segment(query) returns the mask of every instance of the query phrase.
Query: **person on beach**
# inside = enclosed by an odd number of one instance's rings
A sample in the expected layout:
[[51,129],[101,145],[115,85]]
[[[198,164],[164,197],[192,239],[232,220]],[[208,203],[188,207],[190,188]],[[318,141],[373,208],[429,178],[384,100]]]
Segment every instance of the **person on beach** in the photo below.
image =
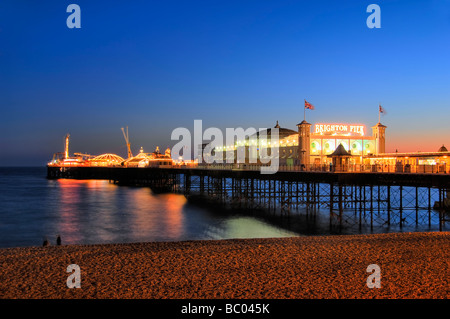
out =
[[56,243],[58,246],[61,245],[61,237],[62,236],[58,235],[56,241]]
[[45,236],[44,239],[43,246],[46,247],[44,246],[49,246],[50,244],[47,238]]

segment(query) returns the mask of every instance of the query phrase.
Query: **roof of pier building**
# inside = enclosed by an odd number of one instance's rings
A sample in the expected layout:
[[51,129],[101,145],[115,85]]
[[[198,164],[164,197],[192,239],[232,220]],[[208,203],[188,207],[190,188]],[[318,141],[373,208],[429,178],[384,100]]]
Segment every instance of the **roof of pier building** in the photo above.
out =
[[109,153],[105,154],[99,155],[89,160],[91,162],[105,162],[116,163],[120,163],[124,161],[125,160],[121,157],[115,154],[110,154]]
[[280,140],[294,134],[298,134],[298,132],[297,131],[286,128],[281,128],[277,120],[275,127],[274,125],[274,128],[269,128],[261,130],[250,136],[249,139],[250,139],[256,135],[256,138],[260,139],[259,138],[260,134],[266,134],[266,137],[269,138],[271,137],[273,129],[278,129],[278,139]]
[[341,156],[352,156],[352,154],[345,150],[344,146],[341,144],[340,143],[333,153],[329,154],[328,157]]
[[108,154],[102,154],[88,160],[91,165],[98,166],[117,165],[121,164],[125,160],[121,157],[119,155],[106,153]]
[[140,152],[135,156],[126,160],[125,159],[125,163],[139,163],[139,162],[152,160],[159,159],[170,159],[171,161],[170,153],[170,149],[167,149],[164,154],[160,153],[159,148],[158,146],[155,151],[150,153],[145,153],[142,147],[141,146]]

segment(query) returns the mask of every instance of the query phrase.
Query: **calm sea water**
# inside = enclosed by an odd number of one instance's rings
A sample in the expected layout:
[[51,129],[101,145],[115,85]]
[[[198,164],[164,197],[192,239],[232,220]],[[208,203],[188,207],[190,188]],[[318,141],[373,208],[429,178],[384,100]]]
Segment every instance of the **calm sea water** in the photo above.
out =
[[[176,194],[153,194],[148,187],[131,187],[115,185],[103,180],[46,180],[46,167],[41,168],[0,168],[0,247],[41,246],[45,237],[55,245],[57,234],[61,236],[63,244],[85,244],[191,240],[208,239],[249,238],[297,236],[305,234],[330,234],[328,215],[306,216],[300,212],[288,218],[274,214],[266,215],[258,213],[248,214],[239,213],[231,210],[225,211],[211,207],[205,208],[187,202],[184,196]],[[365,228],[355,228],[346,233],[374,232]],[[416,228],[407,230],[436,230],[436,228]],[[398,229],[382,229],[377,232],[398,231]]]
[[0,168],[0,247],[41,246],[45,237],[54,245],[59,234],[64,244],[124,243],[129,242],[238,238],[296,236],[296,233],[271,224],[258,218],[233,214],[214,213],[214,209],[203,208],[187,203],[185,196],[174,194],[153,194],[148,187],[134,187],[118,186],[102,180],[46,180],[46,168]]

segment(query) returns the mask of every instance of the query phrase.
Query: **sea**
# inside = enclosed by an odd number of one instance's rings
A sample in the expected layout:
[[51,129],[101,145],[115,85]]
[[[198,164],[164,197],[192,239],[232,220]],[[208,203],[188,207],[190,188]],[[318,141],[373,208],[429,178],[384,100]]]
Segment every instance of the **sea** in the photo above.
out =
[[439,231],[434,212],[432,225],[425,223],[418,225],[412,222],[401,228],[395,227],[330,227],[329,210],[312,213],[300,208],[288,215],[275,212],[252,212],[238,211],[212,205],[207,206],[189,202],[183,195],[170,193],[156,194],[148,187],[136,187],[115,185],[106,180],[46,179],[46,167],[2,167],[0,171],[0,248],[39,246],[46,240],[52,245],[56,245],[56,238],[60,236],[63,244],[103,244],[166,241],[206,240],[248,238],[288,237],[312,235],[340,235],[408,231]]

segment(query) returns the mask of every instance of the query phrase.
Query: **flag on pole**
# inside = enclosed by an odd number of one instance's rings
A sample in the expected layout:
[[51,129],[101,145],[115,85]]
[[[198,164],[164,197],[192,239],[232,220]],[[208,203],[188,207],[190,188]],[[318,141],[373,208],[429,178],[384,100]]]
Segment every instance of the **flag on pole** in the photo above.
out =
[[385,109],[380,105],[382,104],[379,104],[379,123],[381,123],[381,114],[382,112],[384,116],[386,113]]
[[307,109],[314,110],[314,106],[310,103],[305,100],[305,109]]

